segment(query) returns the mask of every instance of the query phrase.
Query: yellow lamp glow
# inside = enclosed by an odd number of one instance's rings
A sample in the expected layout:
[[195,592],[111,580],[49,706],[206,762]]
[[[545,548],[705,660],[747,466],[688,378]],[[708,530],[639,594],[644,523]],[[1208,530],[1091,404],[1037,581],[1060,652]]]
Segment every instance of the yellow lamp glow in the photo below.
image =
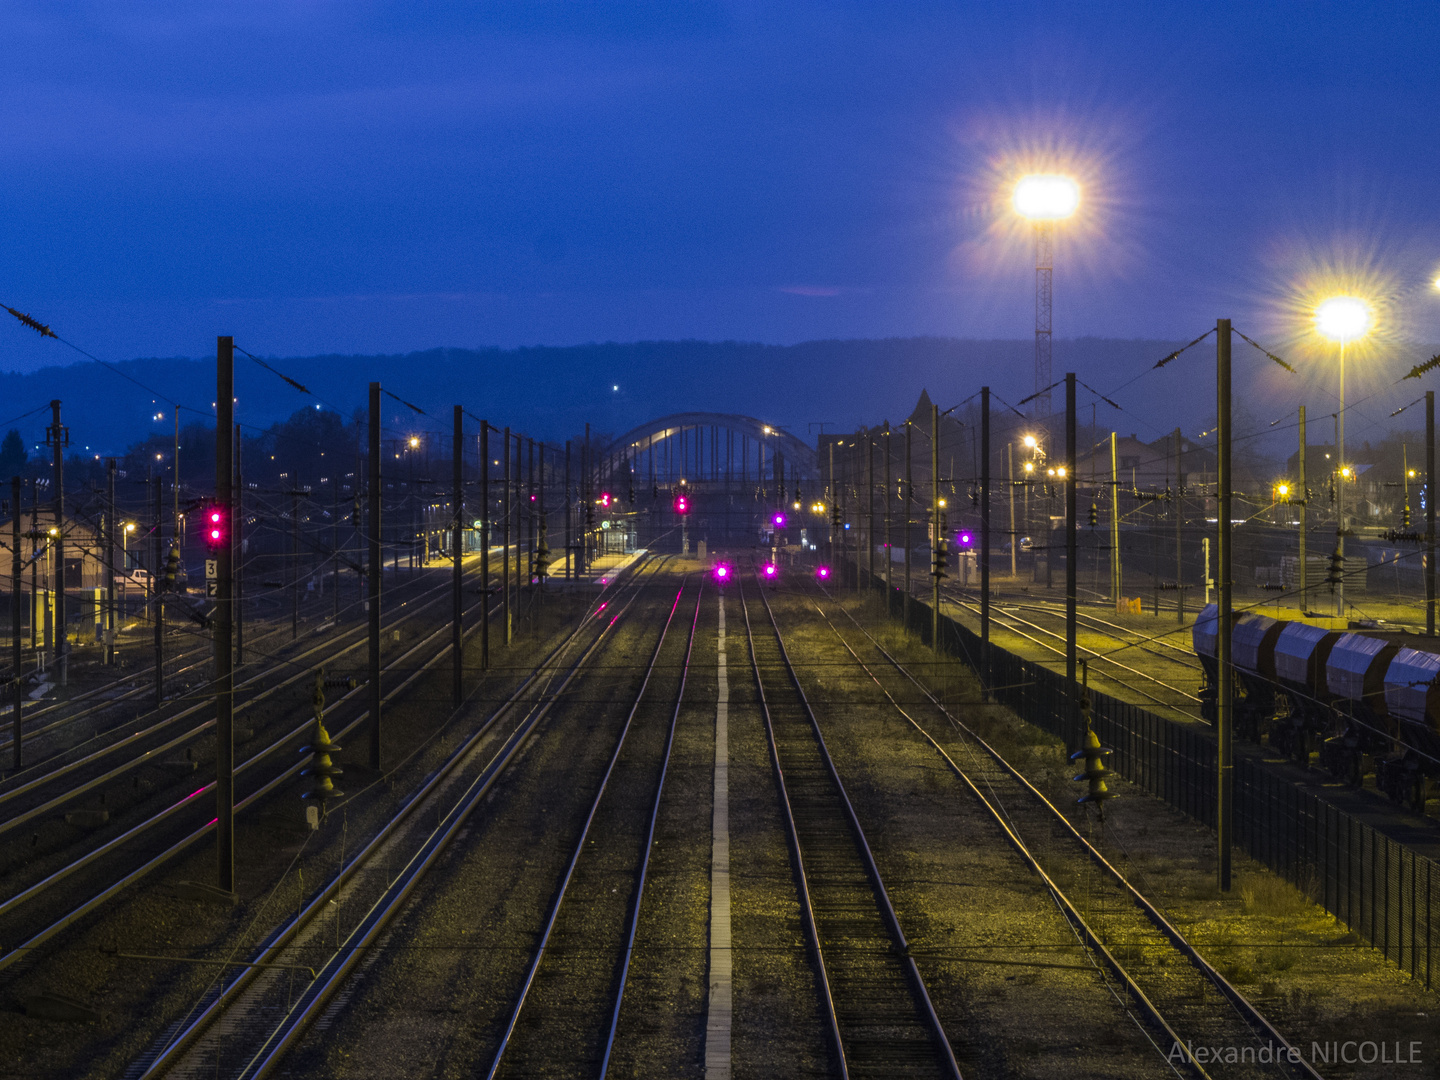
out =
[[1275,485],[1275,496],[1282,499],[1288,497],[1290,491],[1288,484],[1282,483]]
[[1025,447],[1033,449],[1037,445],[1036,438],[1032,435],[1026,435],[1023,439],[1023,444]]
[[409,441],[409,446],[412,448],[418,448],[420,444],[420,439],[416,436],[412,436]]
[[1073,215],[1079,206],[1080,190],[1078,183],[1071,177],[1053,174],[1033,174],[1021,178],[1016,185],[1013,198],[1013,207],[1019,215],[1030,220],[1045,221],[1065,219]]
[[1352,469],[1349,467],[1342,467],[1340,471],[1341,476],[1346,479],[1350,479],[1352,476]]
[[1029,473],[1033,473],[1035,467],[1033,462],[1024,462],[1024,468],[1025,472]]
[[1358,297],[1341,295],[1329,298],[1318,305],[1314,315],[1316,329],[1325,337],[1341,342],[1353,341],[1364,336],[1371,327],[1372,317],[1370,305]]

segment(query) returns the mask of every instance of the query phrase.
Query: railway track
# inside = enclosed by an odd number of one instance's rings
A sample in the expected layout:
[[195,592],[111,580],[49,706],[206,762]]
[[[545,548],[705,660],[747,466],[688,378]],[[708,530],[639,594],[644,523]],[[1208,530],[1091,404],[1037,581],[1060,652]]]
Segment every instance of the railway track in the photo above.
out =
[[785,647],[781,632],[758,578],[756,588],[771,634],[761,636],[754,631],[743,584],[740,594],[753,673],[782,807],[805,929],[819,983],[837,1076],[946,1077],[959,1080],[960,1070],[866,838]]
[[[659,811],[698,626],[703,587],[696,587],[693,613],[678,664],[659,665],[685,589],[683,583],[670,610],[562,878],[508,1022],[486,1074],[487,1080],[571,1072],[583,1065],[587,1074],[604,1078],[612,1059]],[[663,697],[648,692],[658,670],[673,667],[676,689]]]
[[[134,823],[8,895],[0,904],[7,942],[20,941],[0,956],[0,972],[25,959],[32,952],[170,860],[176,858],[210,834],[215,821],[205,821],[214,786],[214,779],[170,795],[159,810]],[[297,724],[280,717],[268,744],[237,764],[236,777],[248,779],[252,788],[235,802],[237,816],[299,773],[308,761],[306,757],[287,765],[274,759],[314,731],[312,717]],[[389,703],[404,695],[426,672],[449,658],[450,628],[444,625],[423,635],[382,668],[382,676],[404,676],[386,691],[382,700]],[[28,911],[43,896],[69,890],[60,916]],[[368,690],[362,682],[330,706],[349,712],[362,701]],[[361,710],[333,733],[339,739],[356,730],[368,717],[368,710]],[[285,684],[314,679],[314,665],[306,665],[295,675],[287,677]],[[213,717],[178,738],[192,739],[214,724]],[[81,880],[98,879],[87,889],[66,882],[85,871]],[[480,618],[474,617],[463,633],[466,640],[479,628]],[[417,609],[403,615],[407,620],[421,614]],[[281,765],[268,773],[261,770],[264,765]],[[146,842],[149,848],[126,854]],[[159,844],[159,854],[148,855]]]
[[[1198,696],[1121,662],[1102,652],[1078,645],[1077,654],[1107,666],[1097,673],[1137,695],[1164,707],[1178,710],[1199,721],[1198,708],[1200,701]],[[1057,647],[1043,638],[1064,641],[1064,635],[1020,616],[992,606],[991,619],[993,623],[1055,655],[1064,657],[1064,647]],[[979,616],[979,605],[950,595],[951,602]],[[1137,684],[1136,679],[1169,692],[1174,698],[1168,700]],[[1116,671],[1125,673],[1117,676]]]
[[[229,984],[218,981],[174,1031],[132,1067],[127,1076],[148,1078],[161,1076],[258,1078],[272,1075],[360,967],[377,954],[372,951],[428,873],[556,705],[562,701],[642,593],[640,567],[591,613],[579,623],[489,715],[367,844],[307,901],[300,912],[268,936]],[[342,928],[342,911],[361,911],[350,928]]]
[[[1120,994],[1147,1020],[1158,1050],[1170,1060],[1181,1060],[1192,1074],[1203,1077],[1302,1077],[1319,1080],[1318,1073],[1251,1002],[1223,977],[1143,893],[1018,770],[940,702],[841,605],[831,604],[848,618],[852,632],[844,635],[820,604],[811,600],[839,643],[868,676],[883,699],[940,758],[966,795],[981,805],[1005,839],[1040,878],[1115,993]],[[1242,1051],[1239,1063],[1199,1061],[1190,1047],[1234,1047]],[[1259,1050],[1270,1047],[1268,1065]],[[1243,1061],[1246,1047],[1251,1049],[1250,1062]]]

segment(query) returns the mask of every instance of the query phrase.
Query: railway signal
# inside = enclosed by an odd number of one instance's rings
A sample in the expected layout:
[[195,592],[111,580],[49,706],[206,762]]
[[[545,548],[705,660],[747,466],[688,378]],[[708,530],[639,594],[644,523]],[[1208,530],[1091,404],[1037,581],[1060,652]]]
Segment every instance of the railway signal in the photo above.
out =
[[1098,507],[1096,503],[1092,502],[1089,509],[1088,523],[1091,528],[1097,527],[1098,523]]
[[205,504],[202,515],[204,530],[204,537],[208,550],[217,551],[229,543],[229,520],[224,508],[218,501]]
[[723,562],[715,564],[713,574],[717,582],[722,585],[729,581],[733,575],[733,569],[729,564]]
[[1091,703],[1087,686],[1082,691],[1079,709],[1084,729],[1082,745],[1080,750],[1071,755],[1070,760],[1074,762],[1084,761],[1084,770],[1073,777],[1074,782],[1087,782],[1087,792],[1078,799],[1078,803],[1096,803],[1103,821],[1104,802],[1114,797],[1114,793],[1109,791],[1105,780],[1108,770],[1103,759],[1113,752],[1101,746],[1092,726]]
[[173,543],[169,551],[164,572],[164,585],[167,590],[174,590],[177,585],[180,562],[180,553],[178,543]]
[[948,578],[948,544],[946,538],[942,536],[937,538],[933,552],[932,577],[937,581]]
[[[343,773],[343,769],[333,763],[331,755],[338,753],[342,748],[331,740],[323,721],[327,681],[322,670],[317,673],[312,696],[316,722],[316,734],[312,743],[301,748],[300,753],[313,755],[311,764],[301,772],[302,776],[314,778],[309,789],[302,794],[302,799],[313,800],[322,814],[327,800],[344,794],[334,787],[333,779]],[[318,825],[318,815],[311,822],[312,829]]]
[[690,510],[690,506],[688,498],[685,493],[681,492],[675,495],[673,506],[676,513],[683,515],[688,514]]

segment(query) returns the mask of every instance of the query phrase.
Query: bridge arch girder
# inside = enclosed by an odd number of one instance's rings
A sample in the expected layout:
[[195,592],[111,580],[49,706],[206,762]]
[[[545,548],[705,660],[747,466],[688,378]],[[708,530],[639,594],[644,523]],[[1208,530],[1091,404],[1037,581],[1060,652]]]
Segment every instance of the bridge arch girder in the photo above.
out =
[[779,449],[788,469],[805,478],[815,477],[817,464],[815,449],[784,429],[749,416],[706,412],[688,412],[660,417],[637,426],[614,439],[603,452],[604,457],[613,459],[626,458],[637,459],[641,454],[688,429],[701,430],[713,427],[729,430]]

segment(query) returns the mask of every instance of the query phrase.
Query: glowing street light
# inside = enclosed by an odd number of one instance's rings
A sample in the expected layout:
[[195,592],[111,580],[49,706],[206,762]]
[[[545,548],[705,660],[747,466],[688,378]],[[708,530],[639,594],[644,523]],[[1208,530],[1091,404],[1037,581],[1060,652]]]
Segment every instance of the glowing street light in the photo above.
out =
[[1033,224],[1035,236],[1036,270],[1035,295],[1035,356],[1036,416],[1043,419],[1050,415],[1052,310],[1053,258],[1053,232],[1055,223],[1069,218],[1077,211],[1080,201],[1080,186],[1073,178],[1058,174],[1031,174],[1020,178],[1013,191],[1012,205],[1017,215]]
[[412,436],[409,440],[409,445],[411,449],[417,449],[420,445],[420,440],[418,436]]
[[1032,435],[1026,435],[1023,439],[1023,445],[1028,449],[1034,449],[1037,445],[1036,437]]
[[[1371,305],[1363,299],[1352,295],[1336,295],[1317,304],[1314,314],[1314,322],[1317,333],[1339,344],[1339,409],[1336,415],[1336,446],[1338,473],[1342,482],[1336,484],[1337,527],[1336,552],[1343,564],[1345,528],[1344,481],[1352,478],[1353,470],[1345,464],[1345,356],[1347,344],[1362,338],[1372,329],[1373,317]],[[1335,587],[1336,613],[1339,618],[1345,616],[1343,576]]]
[[1080,185],[1071,177],[1055,174],[1032,174],[1023,177],[1017,182],[1013,197],[1013,207],[1020,216],[1032,221],[1050,221],[1067,219],[1078,210],[1080,199]]

